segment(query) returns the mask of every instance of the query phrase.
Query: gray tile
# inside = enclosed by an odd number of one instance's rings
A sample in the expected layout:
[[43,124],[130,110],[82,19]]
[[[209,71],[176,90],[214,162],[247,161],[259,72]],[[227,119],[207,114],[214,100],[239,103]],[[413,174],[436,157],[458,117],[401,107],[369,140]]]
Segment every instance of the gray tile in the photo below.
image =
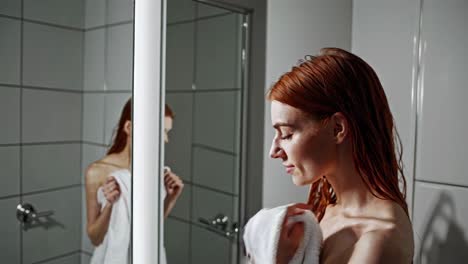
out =
[[0,241],[0,258],[2,261],[2,263],[20,263],[20,226],[15,216],[16,207],[19,203],[19,198],[11,198],[9,199],[4,199],[0,200],[0,210],[2,213],[2,223],[0,226],[0,237],[3,237]]
[[235,201],[237,198],[233,196],[224,194],[198,187],[194,186],[192,188],[193,195],[192,206],[192,221],[199,222],[199,218],[211,219],[218,214],[222,214],[228,216],[230,221],[237,222],[237,210]]
[[0,56],[2,63],[0,63],[0,83],[19,84],[20,82],[20,47],[21,49],[20,41],[20,32],[21,28],[20,21],[12,19],[0,17],[0,36],[9,36],[0,40]]
[[20,141],[20,88],[0,87],[0,120],[3,120],[4,127],[0,131],[0,144],[15,143],[19,143]]
[[119,22],[128,21],[133,19],[133,1],[131,0],[110,0],[109,2],[108,0],[107,24],[117,23]]
[[59,25],[68,26],[78,28],[83,28],[84,24],[84,0],[43,0],[39,1],[35,0],[24,0],[24,18]]
[[125,104],[131,97],[131,93],[118,93],[114,94],[105,94],[105,118],[104,120],[105,124],[104,129],[105,127],[105,138],[104,136],[105,144],[111,145],[112,137],[117,128],[118,124],[123,108]]
[[189,250],[190,240],[189,234],[190,224],[177,220],[169,218],[170,219],[165,220],[164,227],[165,225],[165,231],[164,235],[165,241],[164,245],[166,250],[167,262],[173,264],[183,264],[190,263],[189,258]]
[[239,93],[238,91],[234,91],[230,92],[209,92],[197,93],[195,96],[195,115],[194,120],[195,124],[194,139],[195,143],[197,143],[223,150],[236,153],[238,152],[239,132],[239,118],[240,114]]
[[75,90],[82,90],[83,76],[82,54],[83,40],[83,32],[58,28],[26,22],[24,24],[24,50],[23,55],[24,59],[23,82],[26,85]]
[[104,143],[104,113],[105,109],[104,102],[105,94],[83,94],[83,140],[95,143]]
[[0,197],[12,195],[16,195],[20,193],[20,155],[19,146],[13,146],[9,147],[0,147],[0,166],[2,169],[2,180],[0,186]]
[[464,263],[468,257],[468,223],[466,220],[468,217],[468,205],[466,202],[468,195],[468,188],[464,188],[435,184],[431,184],[416,182],[415,191],[413,222],[416,246],[415,263]]
[[51,145],[35,145],[23,146],[23,192],[30,192],[65,186],[80,183],[81,175],[81,159],[80,144],[55,144]]
[[21,17],[21,1],[15,0],[0,0],[0,14],[8,15],[10,16]]
[[115,26],[108,29],[107,54],[107,68],[106,70],[107,90],[132,90],[133,58],[133,24],[125,24],[123,25]]
[[92,90],[95,91],[97,90],[100,91],[106,90],[105,73],[106,72],[105,65],[105,45],[106,29],[98,29],[85,32],[84,36],[85,40],[84,57],[84,68],[83,73],[84,75],[83,90],[88,91]]
[[81,104],[82,96],[81,94],[62,92],[35,90],[25,89],[23,93],[23,121],[23,142],[30,142],[59,141],[74,140],[78,141],[81,140]]
[[212,232],[193,225],[192,226],[192,237],[191,241],[192,255],[191,263],[204,263],[208,264],[221,263],[230,263],[230,252],[231,244],[230,240]]
[[87,219],[86,190],[85,186],[81,186],[81,208],[82,212],[81,221],[81,250],[86,252],[91,253],[94,251],[94,247],[91,242],[88,236],[87,231]]
[[197,18],[203,18],[208,16],[212,16],[229,13],[231,12],[228,10],[216,7],[201,3],[197,3]]
[[237,158],[235,156],[218,152],[203,148],[198,147],[194,147],[194,164],[193,183],[199,184],[219,190],[235,194],[238,193],[236,181],[239,181],[238,174]]
[[190,210],[191,198],[192,186],[186,183],[185,185],[184,183],[184,188],[181,195],[178,199],[175,206],[174,207],[170,214],[172,216],[174,216],[185,220],[190,221]]
[[89,255],[86,253],[81,253],[81,264],[90,264],[91,259],[91,255]]
[[186,23],[182,24],[170,25],[167,28],[166,63],[166,90],[191,90],[193,81],[194,42],[194,23]]
[[207,89],[240,88],[240,73],[241,45],[241,23],[239,15],[233,14],[198,21],[197,35],[196,64],[196,85],[197,89]]
[[80,264],[81,262],[81,253],[77,253],[63,257],[58,258],[50,261],[45,262],[41,262],[41,264],[43,263],[46,264]]
[[173,121],[173,128],[169,133],[169,143],[165,144],[165,165],[167,165],[183,179],[187,180],[191,180],[191,164],[192,142],[192,101],[193,95],[191,94],[166,94],[167,103],[168,103],[175,114],[175,117]]
[[81,174],[80,172],[81,178],[81,183],[85,184],[84,180],[87,167],[93,162],[97,160],[102,158],[105,155],[107,148],[83,143],[82,146],[82,157]]
[[172,1],[167,1],[167,23],[171,23],[190,20],[193,20],[195,16],[195,6],[194,1],[190,0],[170,0]]
[[87,29],[93,27],[105,25],[106,17],[106,0],[84,0],[86,1],[85,6],[85,28]]
[[23,259],[24,263],[29,263],[79,250],[80,246],[81,222],[81,197],[80,193],[81,187],[77,187],[67,189],[32,195],[25,196],[23,200],[24,202],[32,204],[38,212],[44,211],[53,210],[54,214],[46,220],[45,218],[42,224],[29,229],[23,232]]

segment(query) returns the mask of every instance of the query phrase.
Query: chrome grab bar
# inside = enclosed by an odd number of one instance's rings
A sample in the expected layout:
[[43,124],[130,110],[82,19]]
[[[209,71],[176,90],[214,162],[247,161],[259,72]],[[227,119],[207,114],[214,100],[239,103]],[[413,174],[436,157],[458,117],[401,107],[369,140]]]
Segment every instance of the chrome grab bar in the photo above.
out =
[[37,221],[41,218],[46,217],[48,217],[54,214],[54,211],[50,210],[50,211],[39,212],[39,214],[32,205],[27,203],[23,203],[25,204],[19,204],[17,205],[16,216],[18,220],[23,226],[26,224],[31,224]]

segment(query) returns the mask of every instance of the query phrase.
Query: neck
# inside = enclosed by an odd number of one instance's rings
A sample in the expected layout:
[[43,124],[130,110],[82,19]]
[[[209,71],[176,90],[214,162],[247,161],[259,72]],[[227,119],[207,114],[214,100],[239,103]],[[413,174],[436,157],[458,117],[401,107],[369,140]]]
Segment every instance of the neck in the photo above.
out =
[[118,164],[123,167],[128,168],[130,168],[131,162],[131,149],[130,142],[131,138],[127,138],[127,142],[124,148],[121,152],[113,154],[115,155],[115,156],[118,160]]
[[344,145],[343,149],[339,150],[336,165],[334,172],[325,176],[331,185],[337,197],[337,201],[336,205],[347,211],[360,211],[370,205],[378,199],[370,191],[355,168],[350,148]]

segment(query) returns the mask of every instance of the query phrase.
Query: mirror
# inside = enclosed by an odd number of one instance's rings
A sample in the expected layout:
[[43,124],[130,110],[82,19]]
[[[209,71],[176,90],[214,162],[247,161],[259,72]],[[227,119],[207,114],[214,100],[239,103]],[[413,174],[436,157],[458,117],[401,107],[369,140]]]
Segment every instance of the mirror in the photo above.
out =
[[166,60],[166,94],[165,127],[167,138],[164,161],[167,171],[164,176],[166,194],[165,198],[164,241],[168,264],[185,263],[239,263],[239,222],[241,218],[243,140],[242,135],[246,88],[246,66],[248,16],[241,11],[188,0],[178,1],[168,1],[167,16]]
[[[0,57],[2,61],[0,68],[0,106],[6,122],[0,134],[0,164],[2,168],[0,188],[0,210],[4,213],[0,232],[3,238],[0,247],[0,259],[5,263],[102,263],[102,249],[98,260],[91,262],[92,256],[105,244],[109,245],[110,226],[126,224],[113,243],[120,247],[119,257],[127,259],[130,242],[130,210],[118,211],[115,204],[130,203],[130,193],[123,194],[125,190],[130,189],[130,154],[127,142],[130,137],[118,135],[117,126],[124,106],[132,95],[133,51],[133,0],[67,0],[36,1],[32,0],[0,0]],[[113,213],[122,214],[121,223],[111,222],[109,210],[103,208],[106,198],[97,194],[99,187],[103,186],[108,175],[120,176],[122,182],[120,199],[114,203]],[[119,145],[111,158],[105,156],[111,149],[117,134]],[[129,116],[131,108],[127,106],[125,113]]]

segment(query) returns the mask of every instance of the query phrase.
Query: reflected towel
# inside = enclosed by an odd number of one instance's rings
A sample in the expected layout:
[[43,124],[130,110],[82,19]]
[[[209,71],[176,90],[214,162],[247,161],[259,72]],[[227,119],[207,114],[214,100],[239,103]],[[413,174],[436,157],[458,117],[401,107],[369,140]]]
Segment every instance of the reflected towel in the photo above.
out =
[[[129,264],[130,229],[131,225],[130,221],[131,217],[131,174],[129,170],[118,170],[111,173],[108,177],[114,177],[119,186],[121,192],[120,196],[113,206],[108,229],[103,241],[100,245],[96,247],[91,260],[90,264]],[[101,211],[107,203],[102,187],[100,187],[97,192],[97,197],[98,201],[101,205]]]
[[[287,209],[291,205],[286,205],[270,209],[263,209],[250,219],[245,227],[244,236],[243,236],[246,253],[251,264],[271,264],[276,263],[276,258],[279,239]],[[292,260],[288,264],[318,264],[323,236],[319,223],[312,212],[306,211],[305,213],[290,217],[288,224],[296,222],[304,222],[304,236]]]

